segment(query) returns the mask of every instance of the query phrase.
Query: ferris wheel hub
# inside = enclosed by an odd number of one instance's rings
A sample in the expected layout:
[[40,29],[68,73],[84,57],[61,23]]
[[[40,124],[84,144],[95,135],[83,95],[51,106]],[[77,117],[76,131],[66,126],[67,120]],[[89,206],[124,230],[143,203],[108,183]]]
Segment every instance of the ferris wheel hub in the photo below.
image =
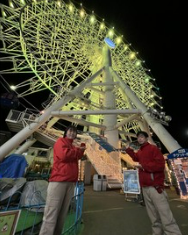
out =
[[111,39],[106,37],[104,40],[107,45],[111,48],[114,49],[115,48],[115,44]]

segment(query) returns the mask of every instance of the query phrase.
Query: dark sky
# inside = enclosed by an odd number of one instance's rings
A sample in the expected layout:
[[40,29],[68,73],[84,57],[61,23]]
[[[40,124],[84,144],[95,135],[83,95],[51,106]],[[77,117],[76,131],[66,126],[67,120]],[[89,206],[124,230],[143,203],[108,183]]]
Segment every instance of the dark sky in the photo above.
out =
[[[172,120],[166,128],[169,132],[178,142],[183,148],[188,148],[188,115],[187,94],[188,96],[186,81],[188,76],[187,73],[187,61],[186,57],[188,52],[187,47],[187,25],[188,19],[186,11],[185,1],[163,0],[142,1],[138,0],[117,0],[112,2],[103,0],[85,0],[81,1],[73,1],[78,3],[82,3],[84,7],[90,11],[94,11],[102,20],[104,18],[108,26],[115,27],[116,32],[123,35],[125,40],[132,44],[135,51],[139,52],[139,56],[144,60],[147,68],[151,69],[151,76],[156,79],[156,83],[160,89],[160,93],[163,98],[162,103],[166,114],[171,116]],[[0,2],[6,2],[5,0]]]

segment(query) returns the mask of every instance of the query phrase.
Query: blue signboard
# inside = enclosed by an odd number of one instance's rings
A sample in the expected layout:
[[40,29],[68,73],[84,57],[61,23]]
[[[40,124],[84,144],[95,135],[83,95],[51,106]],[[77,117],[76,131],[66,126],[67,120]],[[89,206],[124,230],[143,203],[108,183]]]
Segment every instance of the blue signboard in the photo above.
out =
[[181,148],[173,152],[167,156],[168,159],[181,158],[188,157],[188,149]]

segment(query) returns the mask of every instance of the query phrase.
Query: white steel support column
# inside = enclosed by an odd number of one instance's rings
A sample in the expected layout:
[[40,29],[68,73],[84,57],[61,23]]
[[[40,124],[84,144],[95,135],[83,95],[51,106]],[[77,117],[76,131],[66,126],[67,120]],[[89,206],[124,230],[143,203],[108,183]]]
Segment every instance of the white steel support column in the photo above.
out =
[[33,145],[36,141],[36,139],[34,138],[30,139],[29,139],[25,141],[25,143],[20,146],[14,153],[17,154],[21,154],[28,150],[29,147]]
[[[109,67],[111,67],[111,56],[110,51],[107,45],[105,45],[103,49],[103,56],[105,69],[104,74],[104,80],[105,84],[104,89],[105,94],[104,97],[104,105],[106,109],[116,109],[115,96],[113,92],[114,87],[113,83],[113,79],[111,74],[109,70]],[[110,144],[116,148],[118,148],[119,137],[118,134],[118,130],[115,128],[114,127],[117,123],[117,114],[113,114],[109,115],[105,115],[104,118],[104,124],[106,127],[104,134]]]
[[51,112],[57,110],[58,110],[75,97],[77,93],[81,92],[84,88],[86,84],[90,82],[102,72],[103,68],[102,68],[92,76],[82,83],[68,94],[68,95],[64,97],[58,101],[50,107],[48,109],[44,110],[44,113],[33,121],[35,122],[28,125],[0,147],[0,161],[2,161],[4,157],[8,154],[14,149],[21,143],[26,139],[43,124],[48,120],[51,115]]
[[141,110],[137,109],[126,109],[122,110],[124,109],[118,110],[114,109],[111,109],[107,110],[81,110],[73,111],[75,110],[67,111],[53,111],[52,110],[51,115],[57,117],[61,117],[67,115],[100,115],[100,114],[104,115],[108,115],[123,114],[141,114]]
[[111,67],[110,69],[111,73],[114,78],[118,81],[121,88],[124,93],[129,97],[136,107],[142,111],[142,115],[152,129],[158,137],[169,152],[170,153],[175,151],[181,147],[178,143],[167,131],[163,126],[163,125],[153,118],[151,116],[147,108],[132,91],[129,87],[119,76]]

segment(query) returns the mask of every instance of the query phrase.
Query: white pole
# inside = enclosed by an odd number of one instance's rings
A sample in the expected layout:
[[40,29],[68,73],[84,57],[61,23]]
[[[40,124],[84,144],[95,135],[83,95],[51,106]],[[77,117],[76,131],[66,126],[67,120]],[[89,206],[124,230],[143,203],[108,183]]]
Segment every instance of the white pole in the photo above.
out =
[[68,116],[63,116],[62,114],[61,119],[62,119],[70,122],[79,124],[83,126],[91,126],[104,130],[106,127],[105,126],[100,124],[94,123],[81,119],[75,118]]
[[151,116],[147,108],[132,91],[129,87],[119,76],[111,67],[110,69],[111,73],[114,78],[118,81],[122,90],[131,100],[138,109],[142,110],[142,115],[144,118],[148,123],[152,129],[159,138],[163,144],[170,153],[175,151],[181,147],[178,143],[167,131],[162,125],[162,124],[158,122],[153,118]]
[[121,114],[141,114],[141,110],[137,109],[119,110],[113,109],[109,109],[111,110],[85,110],[69,111],[52,111],[51,114],[52,116],[61,117],[67,115],[100,115],[100,114],[104,115]]
[[36,141],[36,139],[32,138],[34,139],[29,139],[25,141],[25,143],[20,146],[14,153],[17,154],[21,154],[28,150],[29,147],[33,145]]
[[116,124],[114,128],[118,128],[117,129],[127,123],[133,120],[138,119],[139,119],[139,118],[138,114],[135,114],[131,116],[125,119],[124,119],[120,122]]
[[[109,70],[109,68],[111,65],[111,56],[110,51],[107,45],[105,45],[103,49],[103,56],[105,69],[104,74],[104,84],[105,82],[104,90],[105,94],[104,95],[104,104],[105,108],[110,110],[116,108],[116,104],[115,95],[113,91],[114,87],[113,79],[111,74]],[[118,131],[119,130],[113,127],[117,124],[117,112],[116,112],[113,114],[104,116],[104,124],[106,127],[106,131],[105,129],[104,134],[110,144],[116,148],[118,148],[119,136]]]

